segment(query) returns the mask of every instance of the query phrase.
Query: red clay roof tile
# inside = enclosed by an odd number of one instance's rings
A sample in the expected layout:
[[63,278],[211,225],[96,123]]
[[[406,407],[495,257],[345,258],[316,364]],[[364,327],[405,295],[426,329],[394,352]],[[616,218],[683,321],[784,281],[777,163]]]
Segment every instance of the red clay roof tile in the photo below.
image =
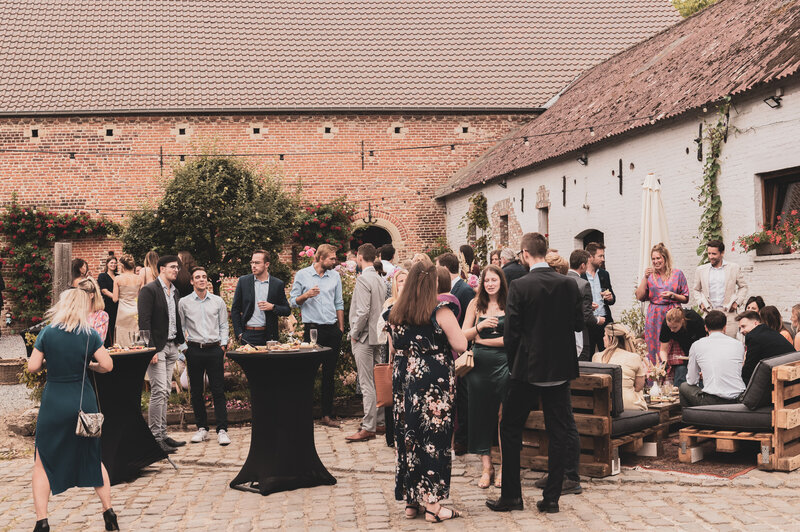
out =
[[[668,0],[363,0],[346,2],[333,0],[115,0],[0,0],[0,114],[59,113],[212,109],[235,108],[253,110],[362,108],[425,109],[537,109],[585,69],[680,20]],[[57,94],[58,88],[67,88],[67,94]],[[189,102],[185,94],[198,95]]]

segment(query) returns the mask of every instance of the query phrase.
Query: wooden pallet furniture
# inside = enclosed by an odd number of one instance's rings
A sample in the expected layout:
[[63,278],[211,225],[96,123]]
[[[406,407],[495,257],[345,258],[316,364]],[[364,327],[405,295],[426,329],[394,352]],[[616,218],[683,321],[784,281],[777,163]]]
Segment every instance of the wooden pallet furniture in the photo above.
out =
[[[771,367],[772,379],[771,406],[754,410],[771,410],[771,427],[762,424],[762,430],[725,430],[692,426],[679,430],[679,460],[687,463],[692,461],[692,449],[705,441],[714,440],[716,452],[736,452],[744,441],[758,442],[758,450],[756,462],[759,469],[767,470],[790,471],[800,468],[800,360]],[[723,405],[717,410],[729,413],[739,408],[744,414],[745,404]],[[713,411],[715,407],[699,407],[708,412]],[[693,409],[686,409],[687,414],[693,414]]]
[[[579,474],[592,477],[603,477],[618,473],[620,468],[619,452],[634,452],[641,448],[644,442],[656,442],[660,449],[661,443],[660,434],[663,427],[658,421],[658,414],[652,414],[647,418],[654,421],[652,426],[626,434],[612,436],[615,418],[612,414],[612,376],[608,374],[582,374],[571,382],[571,397],[574,416],[580,438],[581,450],[579,468]],[[523,430],[523,446],[521,454],[521,463],[522,467],[546,471],[549,441],[545,428],[544,417],[541,406],[537,405],[530,413]],[[499,462],[499,454],[495,448],[494,461]],[[646,411],[638,414],[647,415]]]

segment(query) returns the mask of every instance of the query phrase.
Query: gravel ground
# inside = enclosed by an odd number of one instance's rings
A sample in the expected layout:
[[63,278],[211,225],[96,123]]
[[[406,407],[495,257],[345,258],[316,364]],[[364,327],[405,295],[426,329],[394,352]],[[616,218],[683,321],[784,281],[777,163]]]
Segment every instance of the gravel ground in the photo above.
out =
[[18,358],[27,356],[24,344],[20,335],[16,334],[4,334],[0,339],[0,358]]
[[[0,385],[0,413],[5,414],[26,410],[33,407],[34,403],[28,397],[29,391],[23,384],[17,385]],[[0,358],[18,358],[26,356],[24,344],[20,336],[16,334],[5,334],[0,339]]]

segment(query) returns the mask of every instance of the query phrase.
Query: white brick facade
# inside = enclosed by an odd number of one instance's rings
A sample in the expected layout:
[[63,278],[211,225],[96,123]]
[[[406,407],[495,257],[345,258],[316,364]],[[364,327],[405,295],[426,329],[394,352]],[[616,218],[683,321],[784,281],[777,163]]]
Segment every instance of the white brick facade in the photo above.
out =
[[[509,178],[505,189],[493,183],[480,188],[487,197],[490,212],[495,203],[510,198],[513,211],[524,232],[538,231],[540,222],[536,205],[537,189],[544,184],[550,195],[549,224],[550,244],[566,257],[576,246],[575,236],[589,229],[602,231],[605,237],[607,265],[618,300],[614,308],[616,315],[635,304],[633,292],[640,275],[638,261],[642,185],[645,175],[651,172],[662,182],[662,196],[668,219],[674,266],[684,271],[691,286],[699,259],[695,252],[699,243],[698,226],[701,211],[697,202],[698,187],[701,181],[703,163],[697,160],[698,125],[704,120],[715,121],[715,110],[709,106],[707,114],[700,112],[673,122],[647,128],[628,137],[588,150],[588,166],[582,166],[572,157],[547,163]],[[731,243],[739,236],[754,232],[763,221],[761,180],[758,174],[800,166],[800,84],[796,81],[785,85],[782,106],[773,110],[763,102],[764,98],[775,93],[775,88],[752,91],[748,98],[735,99],[730,111],[730,129],[727,143],[722,147],[719,187],[722,204],[724,240],[728,249],[726,259],[743,265],[750,286],[749,295],[762,295],[767,304],[775,304],[788,320],[788,308],[800,301],[800,255],[762,257],[730,251]],[[447,197],[447,237],[452,247],[466,242],[466,232],[459,224],[468,206],[467,199],[477,188]],[[619,159],[623,166],[623,194],[619,195]],[[562,177],[566,177],[566,206],[562,205]],[[521,203],[524,188],[524,213]]]

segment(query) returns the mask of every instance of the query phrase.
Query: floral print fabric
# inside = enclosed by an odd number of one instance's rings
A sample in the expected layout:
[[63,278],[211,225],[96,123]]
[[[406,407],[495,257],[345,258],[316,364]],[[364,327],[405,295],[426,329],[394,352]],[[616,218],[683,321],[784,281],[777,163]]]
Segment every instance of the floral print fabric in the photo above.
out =
[[[393,366],[393,393],[395,434],[396,468],[395,498],[410,503],[422,502],[430,505],[449,497],[451,469],[451,454],[450,450],[454,423],[455,378],[453,357],[445,334],[435,319],[437,309],[448,307],[455,315],[458,309],[451,303],[439,302],[429,324],[422,326],[388,326],[395,351]],[[387,321],[390,309],[384,314]]]
[[678,302],[664,298],[662,294],[665,290],[688,297],[689,293],[688,284],[684,274],[676,268],[668,280],[664,280],[652,273],[647,279],[649,306],[648,304],[644,335],[648,349],[648,358],[651,364],[659,364],[660,339],[659,339],[661,327],[668,311],[673,308],[681,306]]

